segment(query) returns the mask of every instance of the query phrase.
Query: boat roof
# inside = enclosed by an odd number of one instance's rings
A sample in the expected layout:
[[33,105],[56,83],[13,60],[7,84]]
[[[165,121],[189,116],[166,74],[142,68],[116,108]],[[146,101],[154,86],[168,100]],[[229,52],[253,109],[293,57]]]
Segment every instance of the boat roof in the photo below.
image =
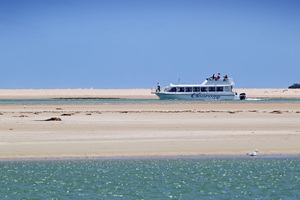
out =
[[172,84],[171,82],[170,87],[198,87],[213,86],[217,87],[217,86],[221,87],[222,86],[233,86],[234,84],[233,80],[231,79],[233,78],[229,78],[225,80],[221,79],[213,80],[215,79],[211,80],[209,79],[205,80],[202,84]]

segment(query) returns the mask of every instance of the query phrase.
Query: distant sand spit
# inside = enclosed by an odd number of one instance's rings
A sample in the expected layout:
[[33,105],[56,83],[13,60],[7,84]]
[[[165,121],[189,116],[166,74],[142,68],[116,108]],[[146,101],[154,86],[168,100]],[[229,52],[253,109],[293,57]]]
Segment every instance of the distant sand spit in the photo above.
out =
[[132,99],[155,99],[156,95],[151,95],[151,89],[23,89],[21,90],[17,89],[15,90],[0,90],[0,99],[42,99],[65,98],[111,98]]
[[237,89],[235,90],[239,93],[245,92],[248,98],[261,98],[266,99],[266,98],[285,99],[300,99],[300,89]]
[[[110,98],[133,99],[157,99],[156,95],[151,94],[151,89],[0,89],[0,99],[42,99],[65,98]],[[234,89],[239,93],[245,92],[248,98],[265,98],[296,99],[300,99],[300,89]]]

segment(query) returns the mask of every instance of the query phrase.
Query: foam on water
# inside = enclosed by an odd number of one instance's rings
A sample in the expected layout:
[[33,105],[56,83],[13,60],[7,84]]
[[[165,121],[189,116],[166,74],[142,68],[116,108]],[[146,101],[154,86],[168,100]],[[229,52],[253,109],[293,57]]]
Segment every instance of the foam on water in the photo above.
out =
[[262,101],[266,99],[264,99],[252,98],[248,98],[244,100],[249,101]]

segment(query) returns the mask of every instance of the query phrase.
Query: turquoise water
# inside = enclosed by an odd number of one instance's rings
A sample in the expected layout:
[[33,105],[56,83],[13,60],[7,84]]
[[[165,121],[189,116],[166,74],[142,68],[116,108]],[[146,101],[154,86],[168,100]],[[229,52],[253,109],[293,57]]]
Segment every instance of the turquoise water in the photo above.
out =
[[[87,105],[110,104],[159,104],[178,103],[182,104],[186,103],[205,104],[209,102],[209,101],[196,101],[192,100],[190,101],[184,100],[186,101],[180,100],[168,100],[148,99],[0,99],[0,105]],[[248,99],[244,101],[210,101],[211,102],[216,103],[233,102],[238,104],[239,103],[270,103],[274,102],[285,103],[300,103],[300,99]]]
[[120,159],[94,159],[60,160],[0,161],[0,189],[1,199],[300,199],[300,156],[262,156],[257,158],[247,157],[195,157]]

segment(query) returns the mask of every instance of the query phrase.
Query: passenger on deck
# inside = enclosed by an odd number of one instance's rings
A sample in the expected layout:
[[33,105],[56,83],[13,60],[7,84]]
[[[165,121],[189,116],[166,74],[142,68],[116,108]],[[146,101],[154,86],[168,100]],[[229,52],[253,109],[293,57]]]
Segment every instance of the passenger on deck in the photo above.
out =
[[219,80],[221,76],[219,72],[217,78]]
[[224,78],[223,81],[227,81],[228,77],[226,74],[223,78]]
[[157,83],[157,91],[160,92],[160,85],[161,84]]
[[217,79],[216,78],[215,74],[213,74],[212,79],[213,80]]
[[210,77],[205,80],[213,80],[214,78],[214,73],[213,76]]

